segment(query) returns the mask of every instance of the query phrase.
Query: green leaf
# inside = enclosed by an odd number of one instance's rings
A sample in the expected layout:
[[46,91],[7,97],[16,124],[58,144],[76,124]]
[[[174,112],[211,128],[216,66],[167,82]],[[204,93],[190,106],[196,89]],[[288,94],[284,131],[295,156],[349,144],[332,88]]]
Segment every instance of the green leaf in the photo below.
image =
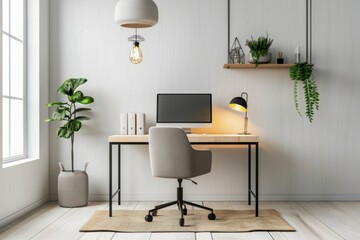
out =
[[70,130],[75,131],[75,132],[80,130],[82,125],[80,121],[77,119],[74,119],[70,120],[67,124],[67,129]]
[[69,101],[73,103],[77,102],[77,101],[83,97],[83,93],[80,91],[78,91],[73,94],[74,95],[68,96]]
[[57,132],[57,136],[59,137],[63,137],[64,136],[66,131],[67,131],[67,128],[63,127],[59,127],[61,128],[58,128]]
[[72,95],[71,88],[70,90],[70,86],[67,82],[66,80],[58,89],[57,91],[59,94],[68,95]]
[[64,107],[58,107],[53,113],[51,119],[55,121],[60,121],[65,119],[66,117],[66,112],[68,108]]
[[74,131],[70,129],[67,129],[67,131],[64,137],[65,138],[67,139],[71,137],[74,133]]
[[89,104],[94,102],[94,99],[92,97],[88,96],[84,96],[76,102],[79,102],[77,103],[85,104]]
[[52,103],[47,103],[46,105],[47,107],[51,107],[57,105],[58,105],[62,106],[67,104],[68,103],[58,102],[50,102]]
[[73,113],[73,114],[84,111],[88,111],[92,109],[90,108],[80,108],[76,109]]
[[90,118],[85,116],[77,116],[76,119],[80,121],[86,120],[90,120]]
[[67,80],[69,83],[72,90],[75,91],[77,88],[78,87],[83,84],[87,82],[87,79],[83,78],[72,78]]
[[57,132],[57,135],[60,137],[68,139],[69,138],[74,134],[74,131],[71,129],[69,129],[63,126],[64,127],[60,127]]
[[68,130],[66,127],[60,127],[59,129],[58,127],[57,134],[59,137],[64,137]]
[[298,96],[297,91],[298,93],[298,82],[296,79],[294,82],[294,99],[295,107],[299,115],[302,117],[302,115],[299,109]]
[[58,93],[70,96],[75,92],[76,88],[83,84],[87,82],[87,79],[83,78],[73,78],[66,80],[59,88],[57,91]]

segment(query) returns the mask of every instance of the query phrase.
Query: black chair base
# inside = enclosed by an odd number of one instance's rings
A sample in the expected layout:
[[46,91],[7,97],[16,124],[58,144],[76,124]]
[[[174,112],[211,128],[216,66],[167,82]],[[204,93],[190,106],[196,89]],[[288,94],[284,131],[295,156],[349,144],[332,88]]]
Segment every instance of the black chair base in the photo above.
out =
[[179,210],[180,210],[181,216],[179,220],[179,225],[182,226],[185,224],[184,215],[187,215],[187,210],[186,205],[187,205],[207,210],[212,212],[208,215],[208,220],[214,220],[216,219],[216,215],[214,213],[212,208],[210,208],[197,204],[186,201],[183,200],[183,189],[181,185],[183,179],[178,179],[179,185],[177,189],[177,200],[163,204],[155,206],[156,207],[150,210],[149,209],[148,215],[145,216],[145,221],[150,222],[152,222],[153,218],[153,216],[156,216],[158,210],[168,207],[168,206],[177,205]]

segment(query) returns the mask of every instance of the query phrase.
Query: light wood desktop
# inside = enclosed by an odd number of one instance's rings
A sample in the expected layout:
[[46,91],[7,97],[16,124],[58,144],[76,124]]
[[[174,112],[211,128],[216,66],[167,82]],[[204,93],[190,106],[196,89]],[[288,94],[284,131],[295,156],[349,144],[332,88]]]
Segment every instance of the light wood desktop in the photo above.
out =
[[[258,190],[258,180],[259,158],[259,136],[255,135],[224,134],[187,134],[189,140],[192,145],[211,145],[223,147],[227,146],[246,145],[248,146],[248,204],[251,205],[251,195],[253,195],[255,199],[255,216],[258,216],[258,203],[259,199]],[[109,147],[109,216],[112,217],[112,199],[118,194],[118,204],[121,205],[121,145],[144,145],[148,144],[148,135],[112,135],[108,137]],[[117,156],[118,160],[118,189],[113,193],[112,186],[112,171],[113,173],[112,164],[113,146],[118,144],[118,152]],[[255,147],[255,193],[251,187],[251,175],[252,171],[251,164],[251,152],[253,144]]]

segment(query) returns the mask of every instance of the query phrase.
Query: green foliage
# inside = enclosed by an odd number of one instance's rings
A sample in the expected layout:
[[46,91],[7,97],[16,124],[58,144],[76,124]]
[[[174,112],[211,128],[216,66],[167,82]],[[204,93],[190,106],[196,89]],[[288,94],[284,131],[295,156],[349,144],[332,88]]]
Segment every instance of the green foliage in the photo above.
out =
[[47,107],[56,107],[51,116],[51,118],[46,120],[47,122],[56,121],[65,121],[64,125],[58,128],[57,132],[57,136],[59,137],[68,139],[71,138],[71,151],[72,171],[74,171],[73,163],[74,163],[73,147],[74,141],[74,134],[80,130],[82,126],[81,120],[82,121],[91,119],[86,116],[79,116],[77,114],[92,110],[89,108],[77,108],[77,104],[90,104],[94,102],[93,98],[89,96],[85,96],[81,91],[75,91],[78,87],[87,82],[87,79],[81,78],[72,78],[67,80],[59,87],[57,91],[59,94],[66,95],[69,102],[51,102],[47,104]]
[[256,39],[255,41],[251,35],[251,40],[246,40],[246,44],[250,49],[250,53],[252,56],[256,65],[256,67],[259,63],[259,58],[263,56],[266,56],[271,45],[273,41],[273,39],[269,38],[267,33],[267,35],[266,37],[262,36],[258,37],[257,41]]
[[289,75],[292,80],[294,80],[294,100],[296,109],[300,116],[302,116],[299,109],[298,96],[298,81],[303,81],[303,86],[306,108],[305,114],[310,122],[312,122],[314,118],[314,109],[319,110],[319,94],[316,82],[314,81],[313,74],[313,65],[306,62],[301,63],[297,63],[290,68]]

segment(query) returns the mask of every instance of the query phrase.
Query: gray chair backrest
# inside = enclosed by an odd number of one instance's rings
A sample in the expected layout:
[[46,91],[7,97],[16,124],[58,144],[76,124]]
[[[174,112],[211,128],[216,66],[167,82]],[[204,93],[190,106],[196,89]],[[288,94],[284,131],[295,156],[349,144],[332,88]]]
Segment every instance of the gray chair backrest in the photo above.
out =
[[[204,156],[197,161],[198,156],[197,151],[192,148],[185,133],[181,128],[171,127],[153,127],[149,129],[149,149],[152,174],[157,177],[185,179],[186,178],[190,178],[202,174],[198,174],[205,171],[209,172],[211,168],[211,152],[205,156],[208,159],[204,159]],[[199,166],[199,164],[203,165],[205,166]],[[206,163],[203,161],[206,160]]]

